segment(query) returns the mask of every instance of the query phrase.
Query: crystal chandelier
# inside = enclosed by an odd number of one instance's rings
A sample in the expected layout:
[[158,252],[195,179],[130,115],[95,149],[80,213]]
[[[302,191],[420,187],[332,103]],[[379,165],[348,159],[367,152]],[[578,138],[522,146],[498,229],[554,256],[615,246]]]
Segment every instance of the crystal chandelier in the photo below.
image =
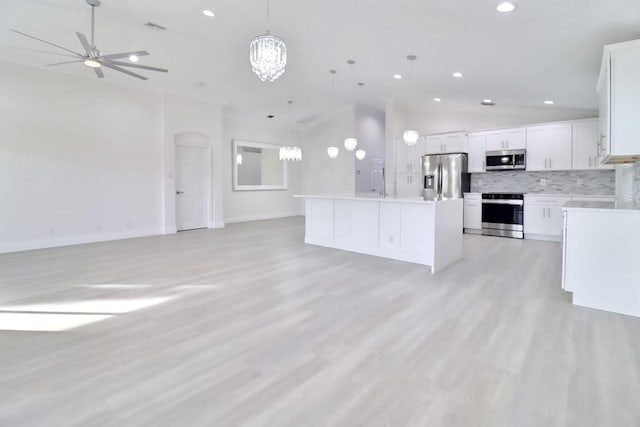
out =
[[[302,149],[297,146],[284,146],[279,149],[279,157],[281,161],[302,161]],[[292,107],[293,101],[289,99],[288,103],[289,109],[289,129],[291,134],[294,134],[293,124]]]
[[328,146],[327,152],[328,156],[333,159],[337,158],[339,153],[339,148],[334,146],[330,146],[329,148]]
[[294,146],[284,146],[279,149],[279,156],[280,160],[287,161],[302,161],[302,151],[300,147]]
[[366,151],[362,149],[358,149],[360,150],[356,150],[355,155],[358,160],[363,160],[366,156]]
[[357,139],[353,137],[349,137],[344,139],[344,146],[346,150],[351,152],[354,151],[357,146]]
[[[405,143],[409,146],[413,146],[418,142],[419,136],[419,132],[411,127],[403,132],[403,139]],[[414,55],[406,56],[410,66],[409,75],[410,82],[414,81],[413,80],[413,62],[418,58]]]
[[287,61],[286,46],[283,40],[276,36],[271,35],[269,29],[269,0],[267,0],[267,32],[252,39],[250,46],[250,61],[253,72],[263,81],[267,81],[272,82],[279,78],[285,71]]

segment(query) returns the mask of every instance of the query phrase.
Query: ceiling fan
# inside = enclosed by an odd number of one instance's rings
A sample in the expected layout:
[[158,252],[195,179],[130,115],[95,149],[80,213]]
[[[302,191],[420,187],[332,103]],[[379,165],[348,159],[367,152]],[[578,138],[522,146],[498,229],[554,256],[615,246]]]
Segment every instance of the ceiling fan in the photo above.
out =
[[103,55],[96,47],[94,42],[95,24],[95,8],[101,5],[100,0],[86,0],[86,3],[91,6],[91,44],[85,35],[79,32],[75,32],[84,50],[84,54],[75,51],[38,38],[34,36],[13,29],[9,29],[18,34],[34,39],[65,51],[74,55],[65,55],[71,57],[76,58],[75,60],[50,64],[46,66],[55,66],[74,63],[81,63],[93,69],[98,78],[102,78],[105,76],[101,68],[105,67],[123,73],[142,80],[147,80],[147,77],[138,74],[121,67],[128,67],[146,70],[162,72],[168,72],[167,69],[160,68],[136,64],[128,62],[117,61],[118,59],[127,58],[131,61],[137,61],[139,56],[145,56],[150,54],[146,51],[142,51],[126,52]]

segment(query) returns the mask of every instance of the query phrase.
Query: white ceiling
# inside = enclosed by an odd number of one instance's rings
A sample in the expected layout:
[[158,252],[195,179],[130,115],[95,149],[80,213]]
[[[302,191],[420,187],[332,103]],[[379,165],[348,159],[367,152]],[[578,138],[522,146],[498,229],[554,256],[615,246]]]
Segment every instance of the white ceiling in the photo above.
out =
[[[266,30],[266,0],[105,0],[97,12],[96,46],[105,53],[145,49],[152,54],[139,63],[169,68],[169,74],[144,72],[151,79],[145,82],[105,70],[106,80],[135,87],[151,87],[202,97],[226,105],[227,114],[260,121],[272,113],[287,122],[287,99],[295,99],[294,120],[302,120],[321,115],[353,99],[381,108],[384,98],[407,102],[442,97],[441,109],[449,105],[476,105],[482,98],[490,98],[500,105],[510,107],[539,107],[546,98],[557,102],[552,108],[596,109],[595,87],[603,45],[640,37],[640,0],[520,0],[516,13],[499,14],[494,10],[498,0],[271,0],[272,32],[287,42],[289,63],[285,74],[274,83],[263,83],[251,73],[248,61],[248,44],[252,37]],[[56,50],[8,31],[10,27],[76,50],[80,47],[74,31],[89,33],[90,9],[83,0],[2,0],[0,7],[0,60],[36,66],[65,59],[24,49]],[[100,82],[87,67],[73,63],[50,69]],[[407,54],[417,54],[412,81],[391,79],[394,73],[408,74]],[[350,87],[346,59],[356,59],[352,80],[367,83],[361,91]],[[163,33],[142,25],[149,21],[168,27]],[[339,70],[332,93],[329,72],[331,68]],[[216,18],[205,18],[201,12],[205,7],[216,11]],[[465,73],[463,79],[452,79],[453,70]]]

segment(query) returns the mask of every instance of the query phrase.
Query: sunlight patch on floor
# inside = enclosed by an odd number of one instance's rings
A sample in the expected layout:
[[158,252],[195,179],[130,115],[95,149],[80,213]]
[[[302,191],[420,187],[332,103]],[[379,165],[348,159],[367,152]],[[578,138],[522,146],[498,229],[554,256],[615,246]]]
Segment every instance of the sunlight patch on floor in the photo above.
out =
[[68,330],[107,319],[113,316],[109,315],[77,314],[45,313],[0,313],[0,330],[9,331],[55,332]]
[[172,299],[171,297],[155,297],[153,298],[127,299],[107,299],[93,300],[37,304],[4,306],[0,306],[0,311],[9,312],[30,312],[53,313],[92,314],[120,314],[127,313],[160,304]]

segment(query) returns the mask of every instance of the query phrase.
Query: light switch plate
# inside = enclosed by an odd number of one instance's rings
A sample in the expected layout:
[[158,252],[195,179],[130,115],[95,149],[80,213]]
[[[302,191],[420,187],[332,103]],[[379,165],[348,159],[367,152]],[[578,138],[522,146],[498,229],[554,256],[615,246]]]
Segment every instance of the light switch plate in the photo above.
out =
[[546,186],[547,184],[547,180],[543,178],[541,179],[540,180],[540,185],[542,186]]

